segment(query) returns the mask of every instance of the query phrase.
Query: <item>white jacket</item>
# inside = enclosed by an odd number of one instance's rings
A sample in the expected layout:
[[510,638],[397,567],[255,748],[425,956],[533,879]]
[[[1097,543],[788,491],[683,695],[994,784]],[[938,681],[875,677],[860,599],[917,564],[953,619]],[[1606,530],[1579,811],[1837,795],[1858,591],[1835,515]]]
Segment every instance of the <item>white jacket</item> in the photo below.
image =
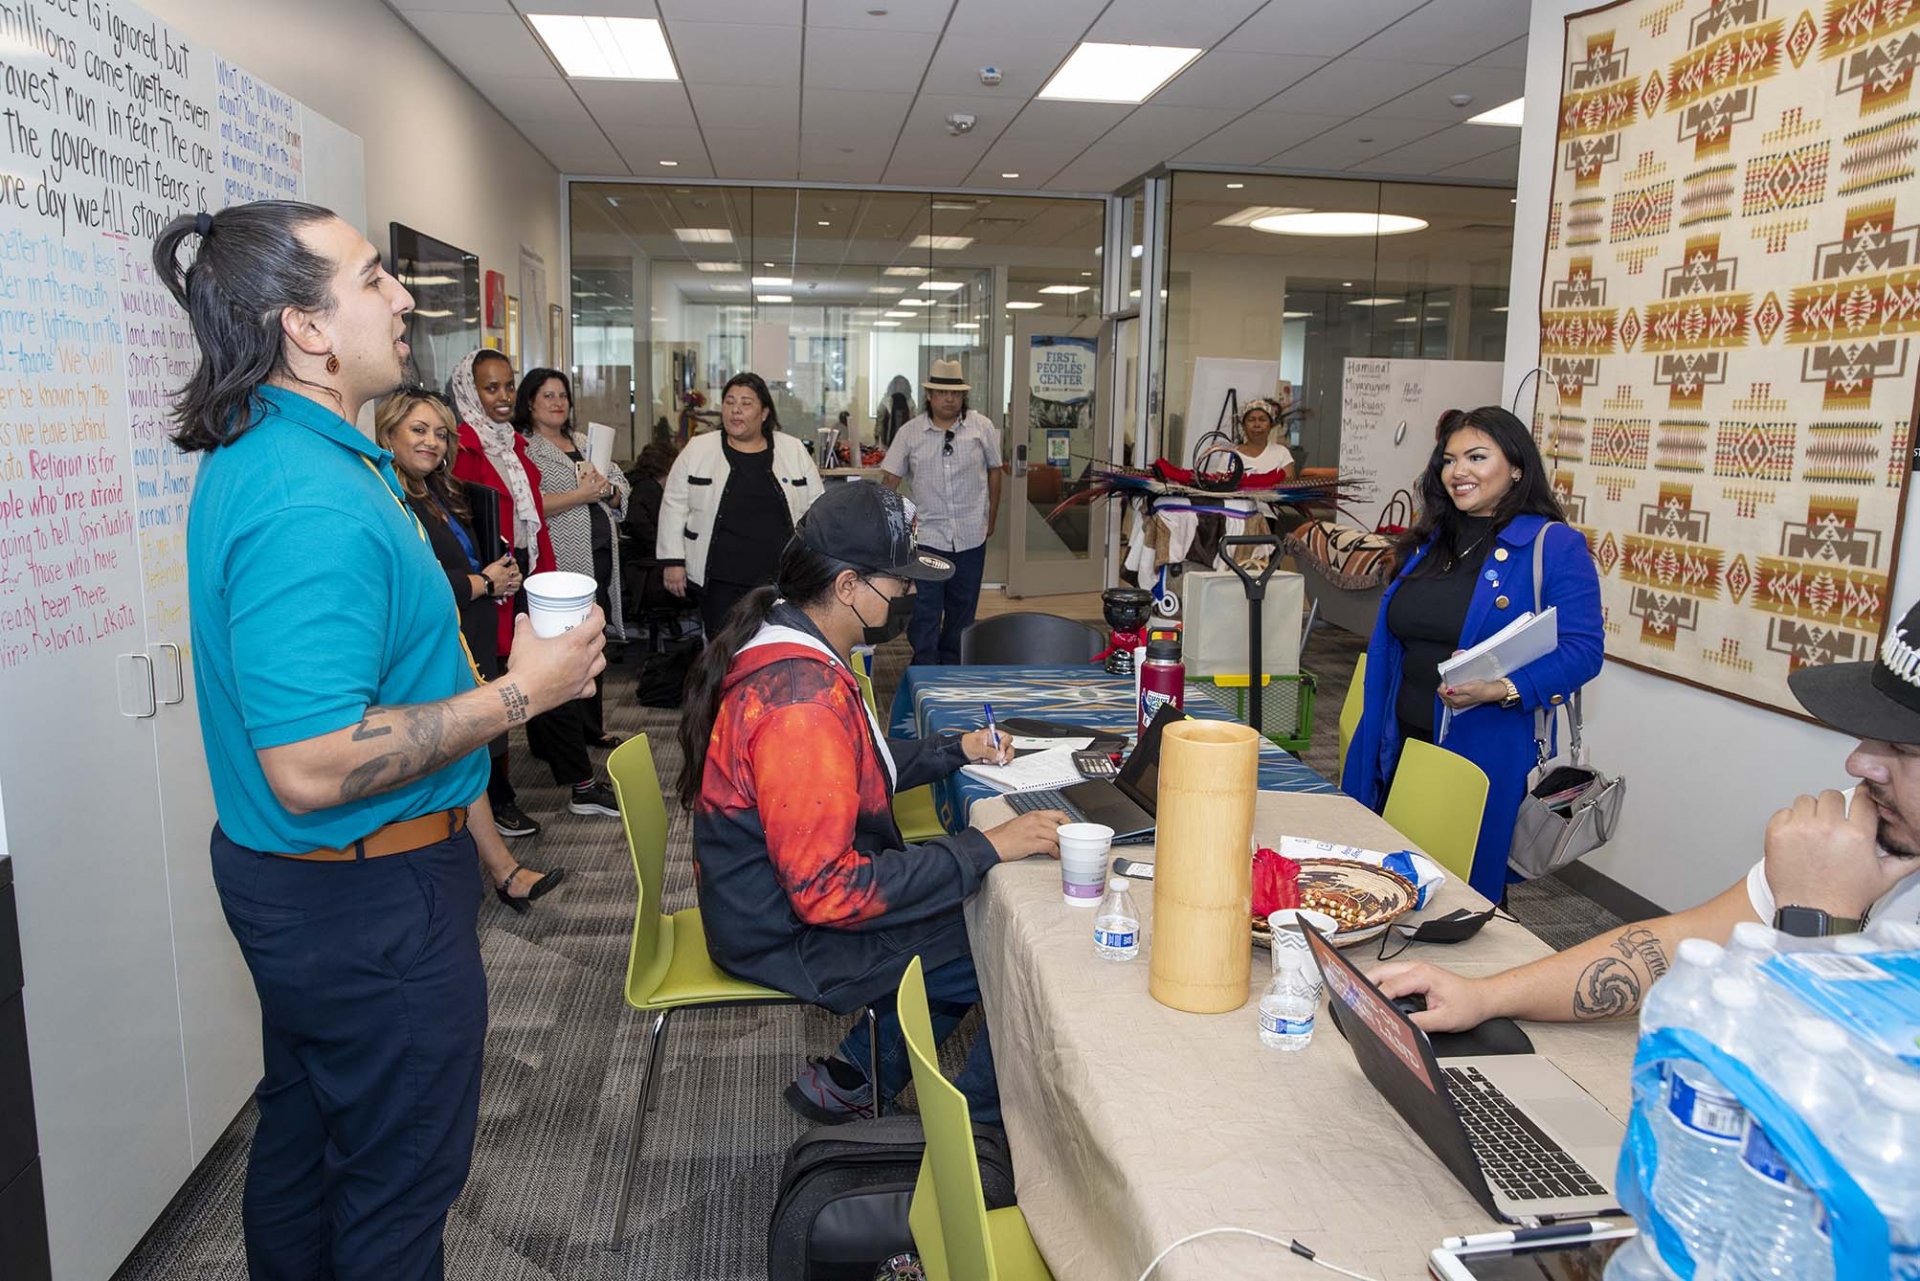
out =
[[[715,430],[694,437],[681,451],[666,481],[656,536],[656,557],[665,562],[683,561],[688,577],[694,584],[704,584],[713,527],[731,470],[722,447],[725,431]],[[811,456],[797,438],[777,430],[772,437],[774,475],[788,504],[790,518],[794,524],[823,493],[823,483]]]

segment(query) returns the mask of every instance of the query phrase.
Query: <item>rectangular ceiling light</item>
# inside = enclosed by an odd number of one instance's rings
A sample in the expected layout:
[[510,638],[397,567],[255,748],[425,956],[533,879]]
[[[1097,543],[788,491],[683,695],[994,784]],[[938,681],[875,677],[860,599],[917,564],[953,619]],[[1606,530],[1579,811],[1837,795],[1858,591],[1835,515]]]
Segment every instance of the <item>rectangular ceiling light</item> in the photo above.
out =
[[936,301],[929,299],[907,298],[900,300],[899,305],[903,307],[913,307],[926,308],[936,306]]
[[733,293],[741,293],[746,292],[747,286],[740,284],[723,284],[714,285],[710,287],[714,292]]
[[871,322],[874,327],[885,327],[889,328],[896,327],[900,327],[901,321],[879,320]]
[[527,15],[527,19],[567,75],[572,78],[654,81],[676,81],[680,79],[658,19],[544,13]]
[[871,294],[880,295],[896,296],[905,292],[905,288],[901,286],[893,286],[879,285],[869,287],[867,292]]
[[899,319],[911,318],[914,313],[907,311],[895,310],[891,310],[884,313],[885,317]]
[[789,303],[793,300],[790,295],[778,294],[756,295],[756,301],[760,303],[774,304],[779,303]]
[[1310,210],[1299,207],[1267,206],[1252,206],[1243,209],[1236,213],[1216,221],[1215,226],[1248,227],[1258,219],[1271,216],[1310,212]]
[[969,247],[974,241],[972,237],[949,235],[922,235],[915,237],[909,248],[941,250],[963,250]]
[[733,243],[733,235],[729,228],[675,228],[674,233],[678,239],[684,243],[702,243],[729,244]]
[[1082,42],[1036,96],[1042,99],[1137,104],[1143,102],[1200,55],[1202,49],[1148,45]]
[[1007,310],[1029,310],[1041,308],[1044,304],[1031,301],[1012,301],[1005,304]]
[[1376,297],[1352,300],[1350,305],[1365,307],[1377,307],[1404,304],[1405,300],[1400,298]]
[[739,262],[728,262],[698,261],[695,265],[699,271],[714,273],[736,273],[743,269]]
[[1040,288],[1037,292],[1044,294],[1067,295],[1076,295],[1088,291],[1090,287],[1082,285],[1051,285]]
[[976,323],[968,322],[956,322],[952,327],[958,330],[977,330],[980,326]]
[[917,286],[918,290],[936,292],[946,292],[963,288],[965,282],[943,281],[936,280],[923,282]]
[[[926,267],[904,266],[890,266],[885,269],[883,274],[894,276],[918,277],[931,275],[931,269]],[[450,277],[448,283],[452,283]]]
[[777,276],[754,276],[751,283],[757,287],[782,287],[791,286],[793,282],[791,277]]
[[1468,123],[1519,128],[1523,123],[1524,98],[1518,98],[1468,119]]

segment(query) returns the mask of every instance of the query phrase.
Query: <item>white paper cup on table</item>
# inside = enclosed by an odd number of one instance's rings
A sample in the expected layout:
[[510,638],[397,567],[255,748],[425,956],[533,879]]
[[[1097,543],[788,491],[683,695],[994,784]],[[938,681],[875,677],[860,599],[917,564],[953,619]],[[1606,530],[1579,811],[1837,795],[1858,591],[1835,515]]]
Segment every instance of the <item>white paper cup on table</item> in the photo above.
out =
[[524,587],[529,603],[529,614],[535,635],[542,638],[552,638],[571,630],[585,619],[595,603],[597,584],[591,576],[558,571],[535,574],[525,580]]
[[1337,921],[1328,914],[1309,909],[1280,909],[1267,916],[1270,933],[1271,960],[1276,974],[1284,964],[1307,970],[1318,983],[1318,968],[1314,962],[1302,926],[1309,926],[1330,939],[1339,927]]
[[1056,829],[1060,852],[1064,902],[1071,907],[1096,908],[1104,895],[1108,873],[1108,861],[1115,832],[1110,826],[1091,823],[1068,823]]

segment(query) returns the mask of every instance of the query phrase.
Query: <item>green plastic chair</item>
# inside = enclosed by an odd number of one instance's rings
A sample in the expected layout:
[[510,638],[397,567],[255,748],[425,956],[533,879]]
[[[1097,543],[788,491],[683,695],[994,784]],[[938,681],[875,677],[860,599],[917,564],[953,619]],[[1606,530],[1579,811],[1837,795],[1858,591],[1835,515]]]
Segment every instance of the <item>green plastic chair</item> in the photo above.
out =
[[1416,739],[1406,740],[1382,815],[1389,824],[1462,881],[1470,881],[1489,788],[1488,776],[1475,764],[1460,755]]
[[[947,834],[945,826],[940,820],[930,784],[895,794],[893,807],[894,817],[904,839],[910,844],[924,842]],[[853,654],[852,670],[868,708],[878,717],[871,676],[871,655],[857,649]]]
[[1359,656],[1343,702],[1338,720],[1338,759],[1336,783],[1344,776],[1344,763],[1348,748],[1361,720],[1364,706],[1364,689],[1366,669],[1366,654],[1364,650]]
[[[647,1063],[644,1085],[638,1095],[612,1241],[615,1250],[623,1244],[647,1114],[654,1110],[654,1096],[660,1078],[670,1016],[678,1009],[803,1004],[792,995],[728,975],[715,966],[708,953],[700,908],[694,906],[666,916],[660,909],[668,828],[666,807],[647,734],[638,734],[614,750],[607,759],[607,772],[620,806],[636,879],[637,901],[624,996],[631,1008],[654,1015],[644,1051]],[[878,1030],[875,1012],[870,1006],[866,1012],[873,1056],[868,1067],[878,1101]]]
[[985,1204],[968,1104],[958,1088],[944,1077],[939,1069],[920,957],[915,956],[907,968],[898,995],[897,1010],[908,1052],[926,1140],[925,1153],[908,1212],[910,1228],[929,1281],[1051,1281],[1052,1276],[1034,1243],[1023,1215],[1017,1206],[988,1211]]

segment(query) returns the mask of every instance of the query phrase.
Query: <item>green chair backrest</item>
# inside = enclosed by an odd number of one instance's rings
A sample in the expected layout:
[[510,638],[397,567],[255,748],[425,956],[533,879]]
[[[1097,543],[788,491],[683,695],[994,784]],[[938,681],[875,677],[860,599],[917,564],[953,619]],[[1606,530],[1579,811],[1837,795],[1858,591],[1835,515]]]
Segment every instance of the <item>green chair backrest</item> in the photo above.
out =
[[637,734],[615,749],[607,758],[607,771],[621,810],[636,879],[636,910],[627,977],[628,1001],[639,1004],[651,996],[667,973],[672,957],[672,932],[664,927],[660,907],[669,820],[647,734]]
[[1364,703],[1364,689],[1367,659],[1364,650],[1359,656],[1343,702],[1338,721],[1338,761],[1336,783],[1344,776],[1344,763],[1348,748],[1362,718]]
[[860,656],[856,651],[854,664],[851,669],[868,708],[878,717],[872,680]]
[[908,1214],[912,1235],[930,1281],[993,1281],[997,1274],[992,1260],[987,1215],[968,1105],[958,1088],[944,1077],[939,1068],[920,958],[916,956],[906,968],[896,1006],[907,1048],[926,1141],[925,1154]]
[[1452,874],[1467,881],[1471,876],[1489,788],[1488,777],[1476,764],[1452,752],[1413,738],[1405,742],[1382,817]]

